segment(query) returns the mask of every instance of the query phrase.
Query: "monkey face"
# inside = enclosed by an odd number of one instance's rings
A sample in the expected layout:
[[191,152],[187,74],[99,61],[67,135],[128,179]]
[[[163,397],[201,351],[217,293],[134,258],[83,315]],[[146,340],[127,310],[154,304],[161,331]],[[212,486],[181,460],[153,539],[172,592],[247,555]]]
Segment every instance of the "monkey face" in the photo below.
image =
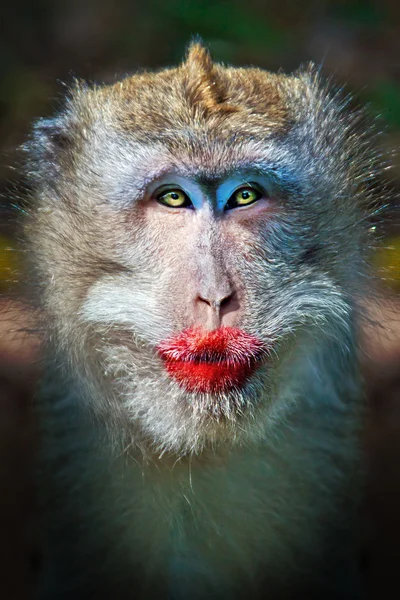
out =
[[[55,119],[38,123],[30,148],[38,201],[27,228],[36,262],[35,274],[43,283],[42,307],[60,347],[74,348],[68,357],[89,392],[95,412],[108,415],[160,450],[196,451],[206,444],[231,443],[264,435],[265,424],[286,407],[273,405],[273,398],[286,396],[270,392],[284,386],[288,372],[295,371],[305,349],[317,352],[316,338],[333,341],[351,328],[351,304],[360,280],[365,192],[360,186],[373,167],[371,156],[357,151],[354,132],[357,124],[309,71],[292,76],[274,75],[253,69],[228,69],[212,63],[204,50],[196,48],[183,66],[152,75],[136,75],[114,86],[90,89],[77,85],[64,112]],[[347,253],[349,260],[337,259]]]

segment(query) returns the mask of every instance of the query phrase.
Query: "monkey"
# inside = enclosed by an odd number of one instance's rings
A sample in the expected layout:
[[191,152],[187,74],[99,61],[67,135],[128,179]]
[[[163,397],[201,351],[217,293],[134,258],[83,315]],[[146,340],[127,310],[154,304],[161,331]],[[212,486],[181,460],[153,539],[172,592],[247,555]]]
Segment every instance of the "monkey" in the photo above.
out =
[[292,74],[273,73],[254,67],[229,67],[215,62],[202,42],[193,42],[180,66],[130,75],[113,84],[99,85],[75,82],[56,116],[39,119],[24,147],[31,194],[22,230],[32,284],[32,298],[43,334],[44,376],[38,395],[41,442],[39,477],[43,566],[38,594],[39,599],[236,599],[362,598],[364,593],[358,561],[361,532],[363,389],[359,366],[358,332],[361,318],[360,298],[368,291],[368,222],[380,168],[376,139],[362,110],[348,108],[348,98],[324,81],[316,67],[303,67]]

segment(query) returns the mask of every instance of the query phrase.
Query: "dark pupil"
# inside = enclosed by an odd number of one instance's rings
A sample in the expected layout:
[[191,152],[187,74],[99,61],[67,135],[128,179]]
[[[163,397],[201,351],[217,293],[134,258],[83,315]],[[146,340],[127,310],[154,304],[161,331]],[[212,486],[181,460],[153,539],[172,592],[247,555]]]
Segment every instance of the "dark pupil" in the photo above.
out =
[[242,199],[246,199],[245,200],[249,198],[250,197],[250,193],[247,191],[243,191],[242,194]]
[[171,198],[175,200],[176,198],[176,200],[179,199],[179,194],[175,192],[172,192],[171,194]]

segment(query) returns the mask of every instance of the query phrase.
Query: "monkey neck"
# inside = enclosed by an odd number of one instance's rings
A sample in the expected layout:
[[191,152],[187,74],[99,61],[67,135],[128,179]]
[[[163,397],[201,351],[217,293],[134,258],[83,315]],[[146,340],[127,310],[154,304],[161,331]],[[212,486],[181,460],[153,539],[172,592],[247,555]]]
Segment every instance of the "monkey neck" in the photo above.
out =
[[[309,353],[301,360],[292,360],[280,377],[282,383],[276,390],[275,405],[284,406],[282,418],[267,419],[270,409],[266,402],[264,435],[256,441],[240,444],[222,444],[204,449],[197,454],[162,453],[143,448],[116,426],[111,426],[105,412],[94,419],[87,405],[94,406],[96,398],[85,399],[81,389],[61,385],[57,371],[52,386],[48,387],[44,408],[48,413],[49,442],[45,449],[56,474],[63,466],[60,481],[62,506],[68,506],[72,499],[76,512],[73,518],[85,522],[89,511],[95,539],[108,549],[118,538],[122,551],[118,558],[133,556],[134,566],[146,573],[148,581],[171,581],[182,590],[189,581],[200,588],[204,584],[202,573],[218,573],[217,581],[229,589],[230,582],[251,584],[264,569],[261,559],[270,565],[272,573],[283,566],[276,557],[289,556],[284,553],[288,538],[296,556],[305,556],[320,544],[318,527],[311,531],[309,524],[316,522],[315,511],[328,516],[326,522],[336,522],[336,505],[348,487],[348,472],[357,473],[351,461],[358,464],[357,440],[358,418],[351,418],[355,407],[349,396],[351,378],[342,355],[331,351],[317,353],[312,360]],[[178,597],[192,597],[189,592]],[[348,389],[343,393],[342,380]],[[92,555],[90,545],[86,555]],[[337,518],[341,527],[341,514]]]

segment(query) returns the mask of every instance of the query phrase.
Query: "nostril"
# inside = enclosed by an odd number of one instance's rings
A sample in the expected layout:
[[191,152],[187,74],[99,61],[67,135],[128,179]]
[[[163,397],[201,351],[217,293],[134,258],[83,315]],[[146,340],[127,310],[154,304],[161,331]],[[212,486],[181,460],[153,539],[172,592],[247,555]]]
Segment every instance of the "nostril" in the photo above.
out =
[[223,308],[227,306],[234,298],[235,293],[231,293],[222,299],[219,304],[220,308]]
[[213,306],[213,302],[212,301],[208,299],[203,297],[204,296],[199,295],[198,298],[199,301],[204,303],[211,307]]

